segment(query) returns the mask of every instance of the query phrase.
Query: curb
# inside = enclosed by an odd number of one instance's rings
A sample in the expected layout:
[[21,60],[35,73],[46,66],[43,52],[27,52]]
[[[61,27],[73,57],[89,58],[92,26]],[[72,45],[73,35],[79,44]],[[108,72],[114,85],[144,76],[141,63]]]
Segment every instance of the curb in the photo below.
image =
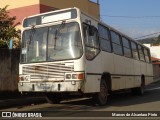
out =
[[15,107],[19,106],[18,107],[26,105],[34,104],[45,103],[46,101],[45,97],[23,97],[19,98],[9,99],[4,100],[0,100],[0,110],[7,108]]
[[155,83],[160,82],[160,78],[155,78],[157,79],[154,79],[153,83]]

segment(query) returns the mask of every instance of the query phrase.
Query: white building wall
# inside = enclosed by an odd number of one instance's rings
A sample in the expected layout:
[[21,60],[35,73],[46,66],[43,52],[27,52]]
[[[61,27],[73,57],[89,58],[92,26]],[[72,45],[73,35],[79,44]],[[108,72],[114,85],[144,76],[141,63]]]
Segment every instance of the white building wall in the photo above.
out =
[[151,44],[143,44],[146,46],[150,48],[151,54],[152,57],[159,58],[160,60],[160,46],[151,46]]

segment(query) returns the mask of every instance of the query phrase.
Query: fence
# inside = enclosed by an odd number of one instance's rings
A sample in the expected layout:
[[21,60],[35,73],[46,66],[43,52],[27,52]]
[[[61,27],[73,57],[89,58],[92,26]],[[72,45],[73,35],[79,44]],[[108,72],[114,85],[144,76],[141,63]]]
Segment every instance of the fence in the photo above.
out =
[[10,49],[0,49],[0,92],[5,91],[17,91],[18,87],[17,85],[18,81],[19,66],[20,50],[18,49],[8,50]]

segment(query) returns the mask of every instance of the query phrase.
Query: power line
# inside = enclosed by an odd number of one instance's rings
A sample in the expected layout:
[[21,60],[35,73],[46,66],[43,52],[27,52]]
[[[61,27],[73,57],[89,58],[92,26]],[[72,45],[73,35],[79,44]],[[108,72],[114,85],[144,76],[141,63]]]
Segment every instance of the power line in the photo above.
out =
[[132,19],[137,18],[135,19],[140,18],[160,18],[160,16],[115,16],[102,14],[101,16],[107,17],[118,18],[132,18],[130,19],[134,18]]
[[157,34],[159,34],[160,32],[154,32],[156,33],[149,34],[135,38],[134,39],[138,40],[138,39],[150,36]]

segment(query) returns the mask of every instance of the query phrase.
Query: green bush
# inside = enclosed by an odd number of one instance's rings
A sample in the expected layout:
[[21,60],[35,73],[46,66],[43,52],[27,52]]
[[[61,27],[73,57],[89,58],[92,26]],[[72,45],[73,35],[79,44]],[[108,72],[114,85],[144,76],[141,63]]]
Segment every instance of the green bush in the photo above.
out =
[[1,40],[0,41],[0,48],[8,48],[8,47],[7,43]]

